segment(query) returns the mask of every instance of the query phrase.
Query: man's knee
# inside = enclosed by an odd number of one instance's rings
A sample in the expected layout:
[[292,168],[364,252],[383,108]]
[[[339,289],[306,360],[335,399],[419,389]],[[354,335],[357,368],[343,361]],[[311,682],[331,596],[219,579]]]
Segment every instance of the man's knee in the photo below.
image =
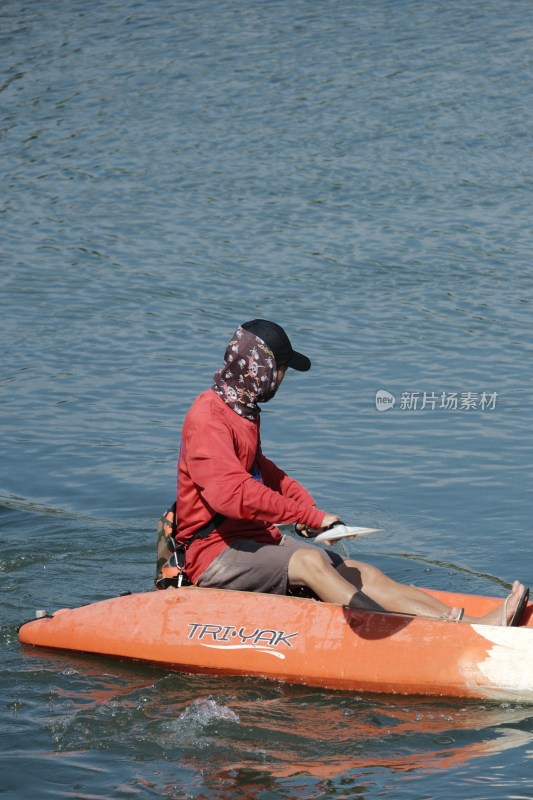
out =
[[363,580],[362,582],[361,566],[360,564],[351,560],[346,560],[336,567],[338,573],[356,588],[361,591]]
[[321,573],[331,565],[326,556],[321,550],[312,548],[301,548],[294,552],[289,562],[288,576],[291,583],[296,583],[301,582],[307,584],[308,580]]

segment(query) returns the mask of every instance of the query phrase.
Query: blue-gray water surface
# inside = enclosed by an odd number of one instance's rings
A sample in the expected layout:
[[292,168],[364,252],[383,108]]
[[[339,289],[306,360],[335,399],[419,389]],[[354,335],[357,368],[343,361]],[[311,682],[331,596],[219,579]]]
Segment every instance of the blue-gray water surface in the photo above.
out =
[[36,610],[78,605],[127,591],[152,589],[156,519],[173,497],[180,424],[190,402],[219,368],[226,343],[239,323],[258,316],[276,319],[314,363],[310,374],[291,374],[262,417],[264,451],[311,490],[320,505],[350,523],[383,528],[383,533],[343,547],[405,582],[503,596],[514,578],[533,581],[531,552],[533,378],[531,178],[533,11],[530,0],[373,0],[290,0],[38,0],[3,0],[0,9],[0,381],[1,423],[0,790],[5,798],[295,798],[457,798],[492,800],[533,798],[533,712],[520,704],[333,693],[240,679],[179,675],[134,664],[22,648],[16,626]]

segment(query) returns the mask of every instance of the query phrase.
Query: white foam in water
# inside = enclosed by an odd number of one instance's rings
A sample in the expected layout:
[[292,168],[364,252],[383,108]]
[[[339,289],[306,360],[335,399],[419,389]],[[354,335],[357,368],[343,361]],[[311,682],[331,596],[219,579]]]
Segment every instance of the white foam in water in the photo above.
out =
[[226,721],[240,723],[239,717],[232,709],[225,705],[221,705],[211,698],[200,698],[195,701],[181,713],[179,719],[198,724],[204,726],[216,721]]

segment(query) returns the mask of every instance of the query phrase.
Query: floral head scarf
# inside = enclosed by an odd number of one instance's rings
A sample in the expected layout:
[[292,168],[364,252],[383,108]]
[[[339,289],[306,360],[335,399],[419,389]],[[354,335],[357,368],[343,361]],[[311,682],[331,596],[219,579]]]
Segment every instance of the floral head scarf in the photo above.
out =
[[235,412],[249,420],[256,420],[260,412],[258,404],[269,401],[275,395],[277,388],[277,366],[273,353],[264,341],[251,332],[239,327],[226,348],[223,367],[214,376],[214,384],[212,388]]

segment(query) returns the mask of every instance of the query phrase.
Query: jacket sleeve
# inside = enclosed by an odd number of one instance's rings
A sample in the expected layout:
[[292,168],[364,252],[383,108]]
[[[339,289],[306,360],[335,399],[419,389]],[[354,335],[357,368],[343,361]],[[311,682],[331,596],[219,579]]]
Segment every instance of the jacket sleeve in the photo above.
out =
[[319,528],[325,513],[316,508],[310,494],[270,462],[262,461],[260,467],[266,466],[268,483],[257,480],[243,467],[237,455],[232,430],[221,421],[211,422],[208,436],[191,434],[186,444],[186,456],[189,473],[204,501],[214,510],[231,519],[260,520],[270,523],[300,522],[311,527]]
[[315,505],[315,501],[307,489],[302,486],[299,482],[289,476],[272,461],[266,457],[260,452],[257,459],[265,484],[282,495],[305,503],[309,505]]

